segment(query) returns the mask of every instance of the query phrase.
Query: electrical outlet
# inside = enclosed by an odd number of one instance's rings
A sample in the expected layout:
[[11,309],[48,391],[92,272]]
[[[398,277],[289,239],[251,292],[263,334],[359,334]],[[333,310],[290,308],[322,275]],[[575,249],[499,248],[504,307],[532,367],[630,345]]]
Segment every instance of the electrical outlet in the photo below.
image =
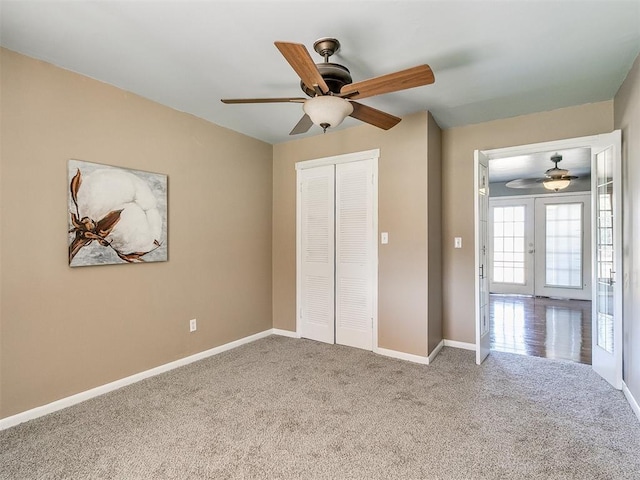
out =
[[197,329],[197,323],[196,319],[191,319],[189,323],[189,331],[192,332],[196,331]]

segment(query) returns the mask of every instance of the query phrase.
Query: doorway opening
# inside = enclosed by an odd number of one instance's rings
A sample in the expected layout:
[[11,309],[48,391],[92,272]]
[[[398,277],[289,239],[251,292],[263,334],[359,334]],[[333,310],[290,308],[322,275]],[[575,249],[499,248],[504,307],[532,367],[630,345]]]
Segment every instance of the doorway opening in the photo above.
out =
[[[545,174],[541,182],[550,190],[567,192],[564,204],[559,199],[535,200],[535,192],[529,193],[540,206],[535,208],[538,227],[543,229],[542,241],[535,241],[531,249],[522,234],[520,251],[503,247],[502,253],[514,254],[510,259],[503,258],[502,283],[526,283],[527,273],[520,271],[528,261],[527,256],[542,247],[543,267],[534,267],[533,297],[542,296],[555,300],[559,292],[573,292],[565,297],[574,300],[588,301],[588,297],[581,297],[578,291],[591,292],[591,362],[593,370],[618,389],[622,389],[622,305],[621,184],[621,132],[617,130],[606,134],[475,152],[474,218],[475,232],[475,261],[476,363],[481,364],[491,351],[491,336],[490,239],[491,220],[489,207],[491,191],[490,162],[494,160],[509,159],[505,164],[507,169],[542,152],[548,156],[550,151],[577,150],[584,149],[589,152],[591,170],[590,193],[590,213],[585,213],[584,201],[580,207],[578,200],[568,197],[577,193],[564,188],[573,183],[574,177],[565,171],[558,176],[541,167],[535,175]],[[561,306],[549,305],[545,312],[545,330],[558,331],[559,318],[576,319],[580,314],[561,310]],[[575,213],[582,211],[582,229],[574,228],[571,223],[579,223]],[[502,235],[504,243],[515,242],[515,235]],[[557,165],[558,155],[554,153],[549,159]],[[581,245],[581,256],[575,253],[575,245]],[[556,229],[555,237],[546,233],[552,228]],[[580,337],[587,334],[587,328],[582,326]],[[591,247],[585,244],[586,237],[591,238]],[[526,184],[528,179],[520,179],[515,183]],[[525,305],[512,309],[524,312]],[[506,292],[508,296],[522,293]],[[545,344],[553,343],[545,337]],[[585,225],[590,218],[591,226]],[[570,169],[566,163],[562,168]]]
[[[534,154],[516,159],[506,158],[489,161],[489,219],[488,223],[489,245],[488,253],[490,346],[491,350],[591,364],[591,235],[590,150],[582,148],[553,153]],[[560,155],[568,159],[574,179],[562,193],[546,189],[536,177],[544,166],[542,159]],[[508,188],[515,180],[517,185],[528,185],[527,188]],[[501,167],[508,162],[510,169]]]

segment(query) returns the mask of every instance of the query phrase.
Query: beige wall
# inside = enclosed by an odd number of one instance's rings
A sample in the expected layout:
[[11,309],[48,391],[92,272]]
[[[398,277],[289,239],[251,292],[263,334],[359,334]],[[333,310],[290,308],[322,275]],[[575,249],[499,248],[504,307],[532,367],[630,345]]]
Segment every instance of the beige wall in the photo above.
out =
[[[2,49],[1,56],[1,203],[0,300],[1,340],[0,417],[6,417],[251,334],[271,328],[271,236],[272,146],[170,109],[105,84]],[[67,160],[71,158],[169,174],[169,261],[164,263],[73,268],[67,265]],[[188,320],[198,318],[198,331],[189,335]]]
[[622,129],[623,195],[623,273],[624,277],[623,290],[624,318],[623,332],[624,356],[624,381],[636,400],[640,401],[640,254],[637,245],[640,234],[640,57],[639,55],[614,99],[615,129]]
[[[442,138],[443,146],[443,282],[444,338],[462,342],[475,343],[474,302],[474,202],[473,194],[474,151],[522,145],[609,132],[613,130],[613,100],[562,109],[444,130]],[[463,249],[453,249],[453,239],[457,236],[463,237]]]
[[427,148],[428,114],[424,112],[406,117],[393,129],[385,131],[366,125],[275,145],[274,149],[273,182],[273,309],[274,327],[292,331],[296,329],[295,305],[296,197],[296,183],[295,162],[379,148],[379,231],[389,232],[389,245],[379,245],[379,347],[422,356],[427,354]]

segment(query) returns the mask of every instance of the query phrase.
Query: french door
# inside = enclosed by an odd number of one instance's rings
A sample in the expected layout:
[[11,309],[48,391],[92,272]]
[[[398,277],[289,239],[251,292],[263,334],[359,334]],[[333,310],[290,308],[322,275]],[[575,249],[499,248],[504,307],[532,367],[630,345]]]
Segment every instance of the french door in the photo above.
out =
[[535,257],[534,230],[534,198],[510,198],[508,199],[491,199],[489,212],[490,226],[490,288],[492,293],[534,295],[534,261]]
[[595,270],[593,292],[592,366],[594,370],[617,389],[622,389],[622,264],[621,237],[622,233],[621,196],[621,140],[620,131],[615,131],[608,135],[601,135],[597,144],[592,149],[592,188],[594,192],[593,206],[594,210],[594,255],[593,260]]
[[377,308],[375,302],[377,286],[377,235],[376,212],[377,158],[360,159],[360,155],[341,156],[343,162],[317,166],[318,161],[302,162],[298,164],[298,259],[297,276],[298,330],[302,337],[329,343],[335,343],[370,350],[374,348],[374,320]]
[[581,300],[591,300],[591,194],[580,195],[540,197],[535,200],[536,235],[535,264],[535,295],[540,296]]
[[488,164],[489,160],[482,152],[475,150],[475,173],[476,179],[474,191],[475,209],[476,216],[475,221],[476,270],[475,274],[476,296],[476,363],[481,364],[490,353],[490,331],[489,274],[488,270],[489,264],[489,224],[488,220],[489,204],[489,187]]
[[491,260],[490,265],[491,293],[515,294],[586,300],[591,299],[591,241],[590,194],[566,196],[550,195],[523,198],[515,197],[490,199],[490,244]]

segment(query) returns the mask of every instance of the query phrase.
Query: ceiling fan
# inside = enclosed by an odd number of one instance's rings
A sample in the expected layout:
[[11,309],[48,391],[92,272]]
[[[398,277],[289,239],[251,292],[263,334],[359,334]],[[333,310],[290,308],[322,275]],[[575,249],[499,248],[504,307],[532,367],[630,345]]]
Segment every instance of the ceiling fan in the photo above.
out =
[[506,183],[505,186],[511,188],[530,188],[538,186],[542,186],[549,190],[558,191],[568,187],[573,179],[577,179],[577,176],[569,176],[569,170],[558,168],[558,163],[562,160],[563,156],[556,153],[549,158],[554,163],[554,167],[546,170],[544,178],[532,179],[516,179]]
[[315,64],[305,46],[301,44],[276,41],[275,45],[301,79],[300,86],[305,94],[310,97],[221,99],[226,104],[269,103],[289,102],[303,104],[304,115],[291,131],[290,135],[305,133],[315,124],[321,127],[326,132],[327,128],[338,126],[348,116],[383,129],[388,130],[400,122],[400,118],[360,103],[355,100],[398,91],[434,83],[435,77],[430,67],[426,64],[389,74],[354,83],[348,69],[343,65],[329,62],[329,58],[339,50],[340,44],[336,38],[321,38],[314,43],[314,50],[325,59],[323,63]]

